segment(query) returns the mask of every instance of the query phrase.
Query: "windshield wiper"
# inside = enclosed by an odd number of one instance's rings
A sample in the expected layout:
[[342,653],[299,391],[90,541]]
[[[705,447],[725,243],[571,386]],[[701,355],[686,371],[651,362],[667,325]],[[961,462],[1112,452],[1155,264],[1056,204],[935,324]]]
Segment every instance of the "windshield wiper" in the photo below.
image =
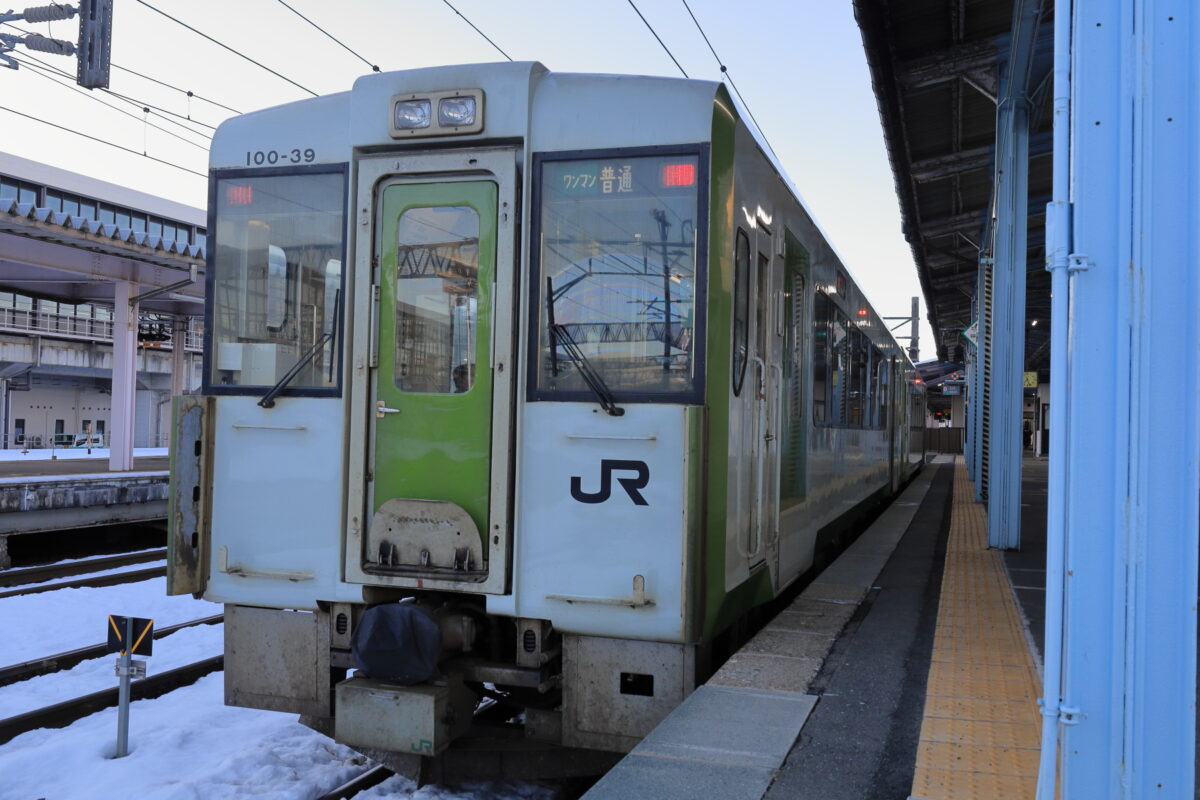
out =
[[330,382],[332,382],[332,373],[335,356],[332,344],[338,328],[341,308],[340,303],[340,289],[335,295],[335,310],[330,330],[323,334],[257,403],[261,407],[268,409],[274,407],[276,396],[294,380],[301,370],[311,362],[326,344],[330,344]]
[[552,352],[560,343],[566,353],[575,364],[581,376],[596,396],[603,410],[611,416],[622,416],[626,410],[617,406],[614,395],[574,340],[564,325],[551,323],[550,327]]
[[[614,395],[571,336],[566,327],[555,322],[555,302],[557,298],[551,277],[547,276],[546,280],[547,292],[547,325],[550,336],[550,354],[552,375],[557,376],[559,372],[557,351],[560,343],[575,364],[588,386],[597,397],[603,410],[611,416],[623,416],[625,410],[616,406]],[[575,283],[571,283],[561,291],[560,295]]]

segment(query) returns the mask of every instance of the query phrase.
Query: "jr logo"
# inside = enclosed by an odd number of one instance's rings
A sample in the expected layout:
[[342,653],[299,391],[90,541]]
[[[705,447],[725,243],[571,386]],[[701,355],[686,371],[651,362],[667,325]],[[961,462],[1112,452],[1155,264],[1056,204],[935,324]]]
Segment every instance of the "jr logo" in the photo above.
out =
[[649,468],[645,462],[634,460],[616,460],[602,459],[600,463],[601,473],[600,487],[597,492],[591,493],[582,491],[582,482],[579,476],[571,476],[571,496],[578,502],[589,504],[597,504],[605,502],[611,497],[612,471],[626,471],[636,473],[636,477],[622,477],[617,479],[635,505],[645,506],[649,504],[639,490],[645,488],[649,481]]

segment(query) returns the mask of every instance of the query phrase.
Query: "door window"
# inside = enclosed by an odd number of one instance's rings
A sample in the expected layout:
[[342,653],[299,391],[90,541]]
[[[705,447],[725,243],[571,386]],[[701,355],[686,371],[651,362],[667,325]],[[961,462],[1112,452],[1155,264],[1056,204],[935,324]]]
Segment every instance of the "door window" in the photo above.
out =
[[479,217],[474,209],[465,206],[412,208],[402,213],[397,226],[397,266],[394,382],[398,389],[409,392],[430,393],[466,393],[475,382],[478,313]]

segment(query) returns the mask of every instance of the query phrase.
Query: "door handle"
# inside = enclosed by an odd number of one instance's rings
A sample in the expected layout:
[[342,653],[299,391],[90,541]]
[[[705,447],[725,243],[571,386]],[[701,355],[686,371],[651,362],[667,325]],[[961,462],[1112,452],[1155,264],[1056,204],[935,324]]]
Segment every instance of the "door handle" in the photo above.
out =
[[384,400],[378,400],[376,408],[376,417],[382,419],[388,414],[400,413],[400,409],[386,407]]

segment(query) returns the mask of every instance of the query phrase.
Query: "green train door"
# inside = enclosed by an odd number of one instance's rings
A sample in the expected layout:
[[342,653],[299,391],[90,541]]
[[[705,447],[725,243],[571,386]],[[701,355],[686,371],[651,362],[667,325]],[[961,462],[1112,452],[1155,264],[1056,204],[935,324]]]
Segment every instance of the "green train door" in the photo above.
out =
[[364,552],[364,567],[370,572],[424,577],[434,580],[483,581],[487,576],[494,378],[492,369],[497,249],[497,185],[489,180],[434,183],[399,183],[383,187],[378,204],[378,357],[374,401],[372,521]]

